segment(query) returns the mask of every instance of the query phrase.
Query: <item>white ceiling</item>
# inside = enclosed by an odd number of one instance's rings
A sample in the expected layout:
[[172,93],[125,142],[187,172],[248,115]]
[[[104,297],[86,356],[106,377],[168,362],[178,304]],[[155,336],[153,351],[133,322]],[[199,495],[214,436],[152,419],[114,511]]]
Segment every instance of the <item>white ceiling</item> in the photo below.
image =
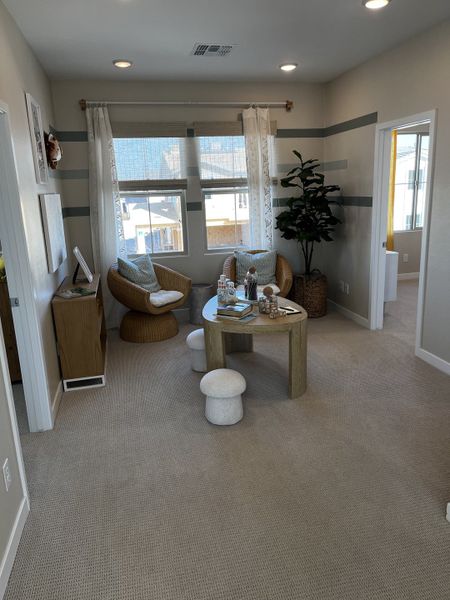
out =
[[[49,75],[55,78],[102,78],[215,81],[262,80],[283,81],[327,81],[369,58],[450,17],[450,0],[393,0],[388,7],[380,11],[370,11],[363,7],[361,0],[35,0],[3,0]],[[238,44],[229,57],[192,57],[190,53],[195,42]],[[127,58],[135,63],[131,70],[118,72],[110,62],[116,58]],[[287,75],[277,69],[278,64],[289,61],[298,62],[301,68]]]

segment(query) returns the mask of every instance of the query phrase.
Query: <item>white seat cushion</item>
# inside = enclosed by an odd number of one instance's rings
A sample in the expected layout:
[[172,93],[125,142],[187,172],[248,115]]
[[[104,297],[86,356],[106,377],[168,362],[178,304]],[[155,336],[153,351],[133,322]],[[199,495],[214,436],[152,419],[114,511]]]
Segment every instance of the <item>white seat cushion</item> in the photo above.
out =
[[150,294],[150,303],[156,307],[161,307],[173,303],[177,301],[183,297],[183,293],[175,290],[161,290]]
[[[273,290],[275,295],[277,295],[280,293],[280,289],[275,283],[266,284],[271,287],[272,287]],[[257,288],[258,297],[263,294],[263,289],[267,286],[265,285],[258,285]],[[246,291],[244,285],[240,285],[237,287],[237,291],[242,292]]]

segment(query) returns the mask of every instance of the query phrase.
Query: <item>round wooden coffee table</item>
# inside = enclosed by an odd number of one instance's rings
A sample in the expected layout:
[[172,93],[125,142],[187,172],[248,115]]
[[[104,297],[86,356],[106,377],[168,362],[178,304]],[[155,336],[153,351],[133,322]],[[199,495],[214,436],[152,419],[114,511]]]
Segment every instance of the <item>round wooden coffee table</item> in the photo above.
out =
[[306,389],[307,335],[307,314],[302,307],[289,300],[279,297],[279,307],[288,306],[298,309],[300,313],[272,319],[267,315],[259,313],[257,304],[254,308],[255,318],[247,322],[236,321],[216,317],[217,305],[217,295],[207,302],[203,309],[206,355],[208,371],[226,367],[226,352],[239,351],[252,351],[253,334],[264,333],[276,333],[285,332],[289,334],[289,398],[296,398],[302,395]]

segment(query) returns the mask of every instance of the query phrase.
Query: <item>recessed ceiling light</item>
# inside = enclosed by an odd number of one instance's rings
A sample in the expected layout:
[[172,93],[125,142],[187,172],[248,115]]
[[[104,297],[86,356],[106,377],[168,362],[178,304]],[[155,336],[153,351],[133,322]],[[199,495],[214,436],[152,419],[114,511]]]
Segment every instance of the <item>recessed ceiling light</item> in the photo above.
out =
[[363,0],[363,5],[367,8],[373,10],[377,10],[383,8],[389,4],[391,0]]
[[131,61],[123,59],[118,59],[113,61],[114,66],[121,69],[126,69],[131,67],[133,63]]
[[292,71],[296,69],[298,65],[295,63],[288,63],[284,64],[281,64],[279,68],[284,71],[287,72],[288,72]]

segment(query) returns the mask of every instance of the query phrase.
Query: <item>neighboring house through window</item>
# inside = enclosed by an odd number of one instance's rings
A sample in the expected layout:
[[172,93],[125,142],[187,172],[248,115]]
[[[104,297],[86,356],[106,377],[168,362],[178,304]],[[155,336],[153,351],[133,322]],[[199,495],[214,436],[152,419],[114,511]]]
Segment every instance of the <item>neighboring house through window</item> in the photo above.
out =
[[114,138],[114,145],[121,198],[123,228],[128,255],[145,254],[182,254],[186,252],[185,198],[186,178],[185,138],[165,137],[143,138]]
[[199,176],[202,195],[202,204],[206,234],[206,251],[217,251],[250,247],[249,206],[245,145],[244,135],[235,132],[239,125],[232,122],[230,132],[227,125],[220,124],[225,131],[196,133],[195,140],[184,137],[133,137],[125,127],[121,127],[121,134],[114,137],[114,146],[121,198],[121,216],[128,255],[147,253],[161,255],[187,254],[186,193],[191,195],[187,201],[198,203],[198,188],[187,186],[187,155],[189,155],[190,176]]
[[204,201],[207,246],[208,250],[218,250],[241,247],[248,247],[250,243],[249,218],[246,161],[244,136],[240,135],[217,136],[197,136],[197,153],[201,184]]

